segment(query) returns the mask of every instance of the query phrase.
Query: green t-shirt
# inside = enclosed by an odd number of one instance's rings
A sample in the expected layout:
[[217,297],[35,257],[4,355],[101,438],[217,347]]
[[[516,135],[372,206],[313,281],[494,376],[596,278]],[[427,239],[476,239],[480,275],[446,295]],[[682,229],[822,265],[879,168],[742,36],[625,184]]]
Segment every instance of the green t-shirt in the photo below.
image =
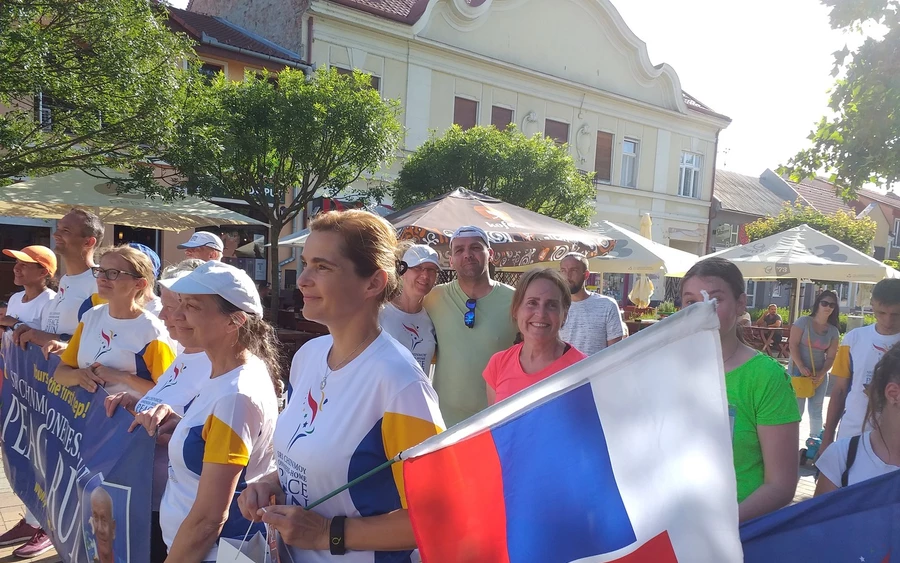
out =
[[513,345],[518,330],[509,315],[514,289],[504,284],[496,283],[488,295],[476,301],[474,328],[465,327],[464,318],[468,298],[456,280],[434,288],[425,299],[424,306],[434,325],[438,344],[438,349],[434,380],[434,386],[439,398],[441,411],[448,428],[487,407],[486,387],[482,374],[492,355]]
[[738,502],[741,502],[764,483],[764,463],[756,426],[772,426],[801,421],[796,399],[788,374],[783,367],[773,358],[760,353],[739,367],[726,373],[726,389],[732,425],[733,458],[737,483]]

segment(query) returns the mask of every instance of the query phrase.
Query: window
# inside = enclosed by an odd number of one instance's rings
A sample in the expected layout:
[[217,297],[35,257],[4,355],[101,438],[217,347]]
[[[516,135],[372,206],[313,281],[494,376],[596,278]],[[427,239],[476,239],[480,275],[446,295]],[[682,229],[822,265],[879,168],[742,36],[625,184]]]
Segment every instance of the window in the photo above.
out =
[[569,124],[551,119],[545,119],[545,136],[549,137],[554,140],[557,144],[561,145],[567,143],[569,138]]
[[700,199],[701,184],[702,156],[694,153],[683,152],[681,157],[679,181],[678,191],[678,195],[688,197]]
[[747,296],[747,309],[755,308],[756,290],[756,281],[752,280],[746,280],[745,292]]
[[895,219],[894,226],[893,241],[893,245],[895,248],[900,247],[900,219]]
[[594,182],[607,184],[611,183],[611,169],[613,141],[614,137],[611,133],[603,132],[598,132],[597,137],[595,157],[595,171]]
[[622,168],[621,179],[621,185],[625,187],[636,188],[637,163],[638,155],[638,142],[630,139],[625,139],[623,143]]
[[513,121],[513,110],[507,108],[496,106],[492,106],[491,124],[498,130],[505,130]]
[[201,65],[199,70],[200,74],[204,76],[209,80],[212,80],[220,72],[224,72],[224,67],[221,65],[210,63],[205,63]]
[[[371,88],[375,90],[380,92],[380,77],[375,76],[370,74],[370,84]],[[354,71],[353,70],[335,66],[336,71],[341,75],[348,75],[352,76]]]
[[35,97],[34,104],[35,120],[41,124],[41,128],[43,132],[50,132],[52,125],[52,101],[51,97],[40,92],[39,91]]
[[465,98],[455,97],[454,104],[454,123],[458,125],[465,131],[477,125],[477,115],[478,103],[477,101]]

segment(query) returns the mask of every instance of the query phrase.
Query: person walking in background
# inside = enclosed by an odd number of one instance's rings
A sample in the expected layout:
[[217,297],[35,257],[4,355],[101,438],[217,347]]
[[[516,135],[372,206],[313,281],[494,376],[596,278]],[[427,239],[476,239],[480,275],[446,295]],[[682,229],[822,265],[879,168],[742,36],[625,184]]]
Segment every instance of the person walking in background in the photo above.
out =
[[876,284],[872,291],[871,303],[876,321],[873,325],[856,328],[846,333],[840,343],[831,373],[834,377],[820,450],[820,457],[833,442],[840,422],[840,438],[849,438],[872,428],[866,421],[865,414],[868,403],[865,391],[873,376],[875,366],[885,353],[900,342],[900,279],[884,279]]
[[810,437],[818,437],[823,428],[822,407],[827,388],[827,372],[831,369],[836,357],[840,340],[839,325],[839,305],[837,295],[831,291],[824,291],[817,296],[810,315],[800,317],[791,325],[789,341],[790,357],[789,373],[797,398],[798,407],[801,417],[808,402],[809,408]]
[[13,268],[14,284],[23,287],[23,291],[15,293],[10,297],[5,313],[0,316],[0,327],[15,328],[20,324],[34,328],[40,328],[40,322],[43,309],[57,293],[49,287],[56,272],[57,262],[55,254],[47,247],[36,245],[19,250],[4,249],[2,253],[17,260]]
[[487,403],[491,405],[520,391],[587,357],[584,353],[560,338],[560,329],[565,323],[572,300],[569,286],[556,270],[548,268],[535,268],[522,275],[517,283],[510,310],[510,314],[522,336],[522,342],[492,356],[483,373],[487,386]]
[[205,231],[196,231],[188,241],[177,246],[178,249],[184,249],[186,259],[197,259],[205,261],[215,260],[219,261],[223,258],[224,244],[221,238],[213,233]]
[[591,355],[621,340],[624,336],[623,323],[617,303],[611,298],[601,294],[587,292],[585,285],[590,274],[588,260],[584,255],[577,253],[568,253],[560,263],[560,272],[567,282],[571,296],[571,307],[566,321],[560,330],[560,338],[587,355]]
[[900,347],[895,347],[885,354],[875,367],[867,389],[868,401],[865,417],[871,428],[861,434],[842,438],[830,446],[815,463],[820,472],[815,492],[816,496],[900,469]]
[[516,341],[516,327],[509,315],[514,288],[492,280],[489,273],[489,264],[494,256],[486,232],[475,226],[463,226],[454,231],[450,241],[450,265],[457,273],[457,279],[435,287],[425,298],[424,306],[435,327],[437,339],[443,351],[438,357],[435,370],[434,385],[440,401],[441,411],[449,427],[488,407],[482,374],[493,354],[506,349]]
[[681,283],[681,298],[685,307],[704,300],[704,295],[717,300],[716,310],[720,324],[719,329],[725,374],[725,382],[731,426],[733,452],[738,498],[739,520],[743,522],[786,506],[793,499],[798,479],[798,457],[797,450],[800,418],[794,393],[784,368],[774,359],[744,344],[738,334],[737,321],[746,308],[745,282],[741,272],[733,263],[721,258],[709,258],[696,263],[686,274]]
[[424,299],[434,288],[440,268],[438,253],[426,245],[401,245],[400,249],[405,249],[401,257],[401,267],[406,270],[401,274],[401,293],[383,306],[379,315],[379,321],[383,329],[410,351],[426,375],[430,376],[437,345],[434,325],[423,305]]

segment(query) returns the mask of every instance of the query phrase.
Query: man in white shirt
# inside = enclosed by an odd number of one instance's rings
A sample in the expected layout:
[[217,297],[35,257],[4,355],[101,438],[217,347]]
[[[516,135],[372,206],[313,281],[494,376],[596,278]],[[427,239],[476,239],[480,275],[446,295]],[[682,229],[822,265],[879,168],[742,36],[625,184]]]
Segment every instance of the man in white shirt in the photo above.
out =
[[560,272],[569,285],[572,296],[572,303],[565,323],[560,330],[560,338],[585,354],[591,355],[621,340],[623,336],[622,322],[617,303],[607,296],[588,292],[585,287],[586,280],[590,274],[587,257],[578,253],[568,253],[560,262]]
[[186,258],[191,259],[199,259],[204,261],[221,260],[223,256],[224,244],[221,238],[211,232],[203,231],[196,231],[188,241],[176,247],[184,250]]

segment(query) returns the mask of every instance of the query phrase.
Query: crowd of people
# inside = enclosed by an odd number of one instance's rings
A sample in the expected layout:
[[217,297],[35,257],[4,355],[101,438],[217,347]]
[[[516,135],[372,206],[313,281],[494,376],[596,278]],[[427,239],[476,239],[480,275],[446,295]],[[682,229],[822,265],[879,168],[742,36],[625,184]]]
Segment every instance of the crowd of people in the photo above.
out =
[[[326,325],[329,334],[302,345],[284,374],[272,325],[265,320],[261,288],[243,271],[221,262],[222,240],[212,233],[198,232],[184,245],[186,260],[164,268],[152,249],[132,243],[97,252],[104,227],[92,213],[75,208],[58,222],[54,252],[40,245],[2,251],[16,260],[14,282],[24,290],[12,296],[0,321],[23,347],[30,343],[61,358],[54,377],[60,384],[106,394],[107,415],[123,408],[134,414],[133,431],[146,431],[157,440],[152,486],[151,562],[215,562],[219,537],[240,538],[266,524],[277,530],[291,561],[415,561],[416,542],[408,514],[400,464],[358,483],[308,511],[307,506],[442,430],[623,339],[623,325],[616,302],[586,289],[589,261],[580,254],[567,254],[556,268],[538,267],[521,275],[514,289],[490,278],[493,250],[487,233],[475,226],[461,226],[450,238],[450,267],[457,273],[453,282],[437,285],[442,260],[431,247],[399,242],[390,223],[362,210],[323,213],[311,220],[298,281],[304,318]],[[890,349],[900,338],[900,279],[877,283],[872,296],[876,324],[838,336],[838,297],[831,291],[819,293],[811,313],[791,325],[789,368],[743,342],[742,334],[747,302],[744,279],[735,264],[714,257],[697,263],[681,281],[681,303],[686,307],[709,296],[716,299],[732,439],[740,522],[771,512],[790,503],[797,485],[799,420],[804,407],[811,411],[811,434],[823,433],[817,495],[893,470],[900,466],[900,348]],[[31,513],[0,537],[0,545],[22,544],[14,554],[32,558],[53,546]],[[821,415],[828,371],[835,377],[826,421]],[[57,254],[65,269],[56,290]],[[831,445],[839,422],[841,439]]]

